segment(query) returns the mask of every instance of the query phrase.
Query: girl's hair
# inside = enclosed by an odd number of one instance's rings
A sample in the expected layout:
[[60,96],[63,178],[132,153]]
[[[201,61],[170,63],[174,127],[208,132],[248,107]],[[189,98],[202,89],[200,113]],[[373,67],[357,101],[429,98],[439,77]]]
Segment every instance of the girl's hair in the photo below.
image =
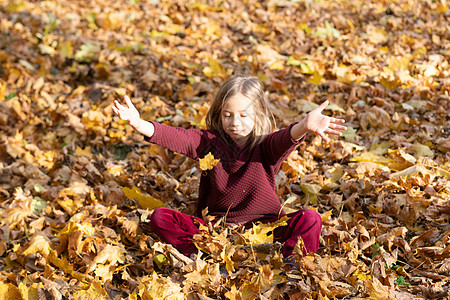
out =
[[216,130],[223,135],[225,134],[222,124],[222,110],[226,102],[235,95],[240,94],[250,99],[253,103],[255,115],[255,125],[250,135],[249,139],[251,148],[262,142],[265,136],[273,131],[275,127],[275,121],[273,115],[269,110],[267,97],[265,95],[263,86],[259,79],[255,77],[245,76],[237,76],[229,79],[222,85],[216,94],[206,117],[206,122],[207,128]]

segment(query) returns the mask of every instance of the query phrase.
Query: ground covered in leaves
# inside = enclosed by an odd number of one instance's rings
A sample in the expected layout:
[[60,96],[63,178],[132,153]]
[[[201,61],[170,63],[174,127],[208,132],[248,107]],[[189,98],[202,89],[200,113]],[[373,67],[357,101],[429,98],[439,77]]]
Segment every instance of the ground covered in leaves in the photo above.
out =
[[[449,117],[450,105],[450,11],[445,0],[349,1],[165,1],[161,0],[71,1],[0,0],[0,265],[0,295],[16,299],[186,299],[323,299],[340,298],[399,299],[446,298],[450,289],[450,163]],[[128,93],[144,118],[176,126],[202,128],[209,101],[217,87],[232,73],[258,76],[265,85],[279,128],[301,117],[328,98],[331,104],[324,113],[346,119],[348,131],[327,143],[312,135],[284,163],[277,180],[279,196],[287,213],[305,207],[318,210],[324,221],[320,250],[305,257],[296,254],[297,265],[285,265],[278,246],[270,241],[272,227],[257,225],[252,230],[208,224],[195,239],[200,254],[190,259],[158,240],[148,227],[148,218],[154,208],[162,205],[192,214],[201,170],[198,163],[147,142],[113,114],[110,104]]]

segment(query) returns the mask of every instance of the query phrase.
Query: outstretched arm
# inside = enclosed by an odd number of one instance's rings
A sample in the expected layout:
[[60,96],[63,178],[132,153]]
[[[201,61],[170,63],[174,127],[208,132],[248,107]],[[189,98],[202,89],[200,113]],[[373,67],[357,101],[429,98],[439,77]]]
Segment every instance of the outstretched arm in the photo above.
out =
[[322,112],[327,106],[329,102],[327,100],[318,107],[309,113],[303,120],[296,124],[291,128],[291,136],[295,141],[301,138],[308,132],[312,132],[317,134],[322,137],[325,141],[329,142],[329,138],[324,133],[334,134],[340,136],[343,134],[339,131],[347,130],[345,126],[339,125],[339,123],[344,123],[346,120],[334,118],[323,115]]
[[128,96],[124,96],[126,105],[121,105],[116,99],[112,108],[115,114],[119,116],[119,118],[128,122],[135,130],[144,135],[148,137],[152,137],[154,133],[154,125],[150,122],[145,121],[141,119],[139,113],[133,104]]

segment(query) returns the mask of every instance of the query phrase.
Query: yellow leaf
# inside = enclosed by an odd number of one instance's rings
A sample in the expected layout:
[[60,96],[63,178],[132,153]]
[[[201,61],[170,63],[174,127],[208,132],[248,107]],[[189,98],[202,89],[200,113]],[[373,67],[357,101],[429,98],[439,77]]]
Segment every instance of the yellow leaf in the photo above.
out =
[[204,68],[203,71],[203,72],[207,77],[211,78],[215,77],[219,77],[223,76],[227,74],[227,72],[225,68],[220,61],[217,60],[213,58],[210,58],[209,62],[209,66]]
[[[0,101],[3,101],[5,99],[6,95],[6,82],[2,82],[4,81],[0,79]],[[0,52],[0,56],[1,58],[1,54]],[[1,59],[0,57],[0,61],[1,63]]]
[[318,107],[318,105],[312,102],[308,101],[304,99],[301,99],[296,101],[296,106],[298,110],[302,111],[307,113],[313,110]]
[[160,253],[153,257],[153,261],[156,263],[157,267],[161,270],[163,270],[163,267],[168,264],[168,263],[167,259],[165,255]]
[[215,159],[213,155],[212,155],[210,151],[204,158],[199,159],[200,169],[204,171],[213,169],[218,163],[219,163],[220,159]]
[[83,201],[78,192],[75,188],[71,187],[61,190],[58,194],[57,203],[68,213],[71,215],[79,208],[83,206]]
[[10,100],[12,103],[12,107],[15,112],[20,119],[25,120],[27,117],[25,113],[23,111],[21,103],[20,103],[18,98],[15,98]]
[[259,61],[272,63],[273,62],[279,60],[287,60],[287,57],[280,54],[277,51],[270,47],[270,45],[266,45],[259,44],[256,48],[258,54],[257,56]]
[[395,178],[406,177],[411,177],[415,175],[420,175],[423,177],[425,177],[427,175],[433,175],[431,171],[430,171],[425,167],[421,165],[415,165],[408,168],[402,170],[391,175],[391,177]]
[[61,43],[60,52],[61,56],[65,58],[72,58],[73,56],[73,49],[72,44],[70,41],[66,41]]
[[397,78],[392,77],[382,76],[380,80],[380,83],[386,88],[390,90],[396,89],[397,87],[401,86],[401,83],[399,79]]
[[81,122],[85,125],[86,129],[94,131],[98,134],[103,135],[107,134],[106,133],[105,124],[109,124],[111,120],[111,117],[109,117],[105,116],[101,111],[98,111],[91,110],[84,112],[82,115]]
[[97,265],[97,264],[110,265],[114,266],[118,263],[124,263],[125,259],[126,250],[124,248],[117,246],[113,246],[108,244],[100,251],[89,266],[86,272],[87,273],[94,271]]
[[46,236],[41,233],[36,233],[32,238],[29,245],[21,254],[25,256],[39,252],[40,253],[45,257],[47,257],[51,250],[51,246],[50,241]]
[[369,42],[373,44],[382,44],[388,41],[388,37],[386,32],[384,29],[375,27],[371,25],[369,25],[367,30],[367,34],[369,38]]
[[[9,56],[5,51],[0,51],[0,62],[3,62],[7,61],[7,60]],[[0,79],[0,82],[4,81]],[[0,98],[0,100],[4,100],[2,99]]]
[[47,256],[48,261],[66,274],[70,275],[80,281],[84,281],[85,275],[82,274],[74,271],[72,263],[71,265],[64,256],[61,258],[58,257],[56,251],[51,251],[48,257]]
[[94,273],[96,277],[100,278],[102,282],[111,281],[113,278],[113,273],[115,272],[112,272],[110,265],[104,265],[100,264],[95,266]]
[[377,155],[370,152],[365,152],[360,155],[352,158],[351,161],[362,162],[371,162],[383,165],[386,165],[392,162],[391,160],[382,156]]
[[96,230],[91,223],[89,219],[86,219],[88,213],[84,212],[79,212],[81,213],[74,214],[70,219],[68,223],[61,231],[59,235],[60,245],[67,245],[69,236],[72,232],[76,231],[80,231],[88,236],[93,236],[96,232]]
[[259,287],[254,284],[248,283],[244,283],[244,285],[240,288],[240,292],[242,289],[242,300],[250,300],[257,299],[259,295]]
[[14,1],[10,1],[6,7],[5,10],[7,13],[18,13],[26,9],[24,2],[21,0],[12,0]]
[[97,281],[90,284],[88,289],[79,291],[74,294],[74,299],[78,300],[87,299],[94,299],[98,300],[103,299],[107,299],[108,294],[106,292],[102,286],[102,282]]
[[438,13],[446,13],[448,9],[448,5],[444,2],[446,1],[441,1],[441,2],[438,6],[435,11]]
[[100,26],[101,28],[109,30],[114,30],[118,28],[123,25],[124,22],[125,24],[125,13],[123,12],[109,12],[107,13],[101,13],[96,16],[95,19],[96,24]]
[[136,199],[141,207],[141,208],[151,210],[164,206],[163,202],[147,194],[143,194],[135,185],[132,189],[130,189],[126,187],[121,187],[125,194],[127,198],[131,198]]
[[304,193],[308,193],[315,194],[319,193],[321,189],[321,186],[316,184],[315,184],[304,183],[300,184],[300,187]]
[[138,293],[142,300],[170,299],[173,300],[182,300],[186,299],[186,298],[179,283],[175,282],[174,280],[169,277],[163,277],[159,278],[157,274],[153,273],[150,277],[146,277],[141,283],[138,288],[140,293]]
[[308,34],[312,32],[312,29],[307,26],[307,24],[303,23],[302,23],[296,27],[300,30],[304,30],[303,31]]
[[76,155],[81,156],[85,156],[92,159],[93,155],[91,151],[91,147],[89,146],[87,146],[87,147],[83,149],[79,147],[76,148],[75,153]]
[[6,283],[0,282],[0,294],[3,300],[15,300],[22,299],[22,297],[20,291],[18,287],[10,283]]
[[317,71],[314,71],[312,75],[307,81],[307,82],[315,85],[319,85],[323,77],[324,76]]
[[307,74],[310,75],[314,74],[315,70],[317,73],[315,64],[313,61],[309,60],[306,60],[302,62],[301,61],[299,65],[303,74]]
[[256,279],[256,283],[257,283],[259,287],[261,292],[265,292],[266,291],[274,285],[273,281],[274,273],[271,268],[270,265],[264,265],[259,268],[259,273]]
[[40,154],[36,153],[35,156],[37,157],[37,161],[41,167],[45,167],[48,170],[52,169],[55,164],[57,155],[56,151],[50,150],[42,154]]
[[258,244],[273,243],[273,230],[278,227],[282,226],[286,226],[288,218],[289,217],[285,216],[275,222],[263,224],[259,222],[255,223],[251,229],[246,231],[243,235],[249,242],[251,244]]
[[120,176],[123,172],[122,166],[118,165],[113,165],[109,168],[107,168],[107,171],[111,174],[115,176]]
[[388,153],[388,151],[390,144],[388,141],[384,141],[379,144],[375,142],[371,145],[369,152],[376,155],[383,155]]
[[372,274],[371,276],[370,271],[362,272],[358,270],[356,270],[349,278],[349,283],[350,283],[354,286],[358,286],[356,285],[361,284],[360,281],[364,282],[368,281],[372,279]]
[[190,123],[200,129],[206,129],[206,116],[210,107],[207,103],[205,103],[200,107],[195,107],[194,105],[194,109],[197,111],[194,115],[194,120],[190,120]]
[[397,299],[394,295],[389,292],[389,288],[388,287],[383,285],[376,277],[373,277],[373,280],[367,280],[366,282],[366,286],[368,290],[370,296],[364,299],[371,300],[393,300]]
[[29,287],[27,287],[25,283],[21,282],[19,285],[19,289],[23,300],[39,300],[39,297],[37,287],[42,288],[44,287],[42,283],[35,283],[33,284]]
[[416,152],[416,156],[421,157],[432,157],[434,156],[434,152],[427,146],[416,142],[411,146],[411,150],[415,151]]
[[225,297],[228,299],[232,300],[236,300],[241,299],[241,293],[237,290],[235,285],[234,285],[225,293]]
[[283,70],[285,66],[285,62],[281,60],[278,60],[274,62],[270,65],[269,69],[274,70]]
[[17,187],[14,193],[14,199],[12,203],[8,206],[0,210],[0,224],[5,225],[9,225],[9,228],[12,229],[18,225],[20,225],[25,221],[27,217],[31,216],[33,213],[31,209],[31,205],[33,198],[28,192],[24,192],[21,187]]
[[320,185],[307,183],[303,183],[299,185],[301,189],[305,194],[306,201],[308,201],[313,204],[317,203],[317,195],[320,191],[322,188]]
[[334,103],[333,103],[329,105],[324,109],[326,110],[337,111],[339,112],[346,113],[346,112],[343,108],[338,105]]
[[393,160],[392,162],[388,164],[388,167],[394,170],[399,171],[407,168],[412,166],[416,163],[417,159],[413,156],[407,153],[402,149],[397,149],[395,150],[388,150],[389,155],[391,156]]
[[329,218],[332,214],[332,210],[329,210],[329,211],[321,215],[322,220],[323,222],[329,219]]
[[336,75],[338,81],[345,83],[349,83],[356,82],[358,83],[364,80],[363,76],[359,76],[355,74],[354,69],[354,68],[347,66],[341,63],[339,66],[335,66],[333,69]]
[[216,39],[221,37],[221,32],[220,24],[217,22],[213,20],[209,20],[208,25],[206,28],[205,33],[206,36],[212,39]]

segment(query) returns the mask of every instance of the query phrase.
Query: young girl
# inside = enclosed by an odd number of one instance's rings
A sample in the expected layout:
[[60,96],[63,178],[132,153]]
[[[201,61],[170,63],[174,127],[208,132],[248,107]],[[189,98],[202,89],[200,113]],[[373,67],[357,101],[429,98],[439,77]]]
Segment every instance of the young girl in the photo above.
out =
[[[340,135],[346,128],[338,123],[344,123],[344,119],[338,119],[322,115],[322,111],[328,104],[327,100],[299,122],[295,122],[286,128],[273,132],[274,122],[262,85],[257,78],[238,76],[230,79],[221,86],[206,117],[207,130],[177,128],[143,120],[129,98],[125,96],[126,105],[122,105],[116,100],[112,109],[122,120],[126,120],[136,130],[145,136],[146,141],[164,146],[173,151],[184,154],[196,161],[210,152],[219,162],[213,169],[203,172],[200,180],[197,216],[191,216],[166,208],[158,208],[151,214],[150,227],[164,242],[171,244],[181,252],[188,256],[198,250],[192,242],[193,235],[200,232],[194,220],[204,223],[200,217],[203,209],[208,208],[209,214],[218,217],[225,217],[228,224],[242,224],[249,226],[256,221],[273,222],[285,215],[275,191],[275,177],[282,163],[303,139],[308,131],[313,132],[321,136],[325,141],[329,140],[325,133]],[[322,226],[321,216],[313,210],[304,209],[288,215],[288,225],[274,229],[274,241],[284,242],[282,250],[284,257],[290,256],[300,235],[308,252],[317,252],[319,245],[319,239]]]

